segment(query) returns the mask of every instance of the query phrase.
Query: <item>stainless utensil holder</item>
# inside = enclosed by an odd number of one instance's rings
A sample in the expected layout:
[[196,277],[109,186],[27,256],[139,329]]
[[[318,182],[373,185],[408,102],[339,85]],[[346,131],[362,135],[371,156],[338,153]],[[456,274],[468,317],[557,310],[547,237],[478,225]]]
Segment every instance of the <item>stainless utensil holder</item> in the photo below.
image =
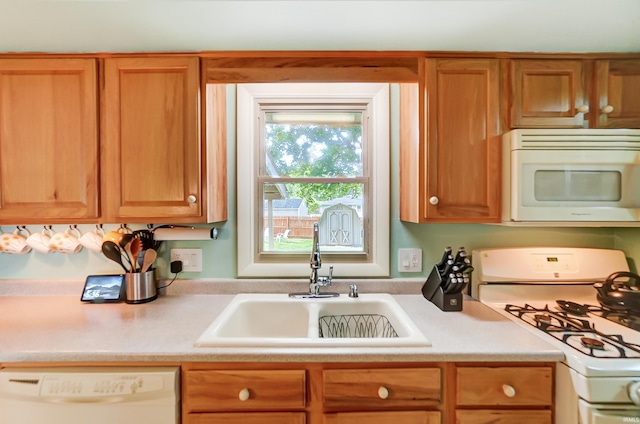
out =
[[157,282],[155,276],[155,270],[153,269],[143,273],[125,273],[125,295],[126,293],[125,303],[136,304],[146,303],[157,299]]
[[444,311],[462,311],[463,298],[462,293],[457,293],[445,294],[442,288],[442,279],[436,266],[434,266],[427,280],[423,286],[422,289],[423,296]]

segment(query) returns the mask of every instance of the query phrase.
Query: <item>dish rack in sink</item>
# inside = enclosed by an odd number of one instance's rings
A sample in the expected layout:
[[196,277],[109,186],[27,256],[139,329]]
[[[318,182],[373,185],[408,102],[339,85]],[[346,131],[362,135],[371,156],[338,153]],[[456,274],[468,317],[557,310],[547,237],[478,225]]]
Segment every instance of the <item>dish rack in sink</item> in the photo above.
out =
[[355,314],[351,315],[335,315],[323,316],[319,318],[319,329],[321,338],[389,338],[398,337],[398,335],[389,321],[385,316],[376,314]]

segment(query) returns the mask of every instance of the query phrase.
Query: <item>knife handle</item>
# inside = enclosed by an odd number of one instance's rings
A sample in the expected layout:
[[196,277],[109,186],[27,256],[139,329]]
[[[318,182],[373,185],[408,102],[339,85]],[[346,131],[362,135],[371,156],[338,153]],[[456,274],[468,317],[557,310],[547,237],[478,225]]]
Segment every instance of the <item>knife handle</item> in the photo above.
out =
[[456,263],[463,262],[464,258],[466,258],[466,252],[464,247],[460,247],[457,252],[454,261]]
[[443,256],[442,257],[439,263],[436,264],[437,269],[442,272],[446,264],[450,257],[453,259],[452,254],[451,256],[452,251],[452,247],[451,246],[447,246],[444,250]]
[[442,270],[441,275],[443,278],[448,275],[449,275],[453,268],[454,264],[454,263],[453,259],[449,259],[446,264],[444,268],[444,270]]

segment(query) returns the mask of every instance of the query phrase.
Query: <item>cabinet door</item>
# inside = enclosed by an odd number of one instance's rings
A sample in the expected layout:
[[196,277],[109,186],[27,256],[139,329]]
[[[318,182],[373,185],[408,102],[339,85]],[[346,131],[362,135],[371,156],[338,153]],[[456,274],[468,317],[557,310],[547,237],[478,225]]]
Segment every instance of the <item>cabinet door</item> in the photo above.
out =
[[589,111],[585,86],[585,75],[583,61],[579,60],[512,60],[511,65],[512,96],[511,103],[511,127],[516,128],[549,127],[583,127],[585,114]]
[[500,218],[500,128],[499,115],[500,93],[500,68],[498,60],[452,59],[426,59],[426,66],[426,137],[426,195],[421,200],[426,213],[424,220],[431,222],[498,222]]
[[91,59],[0,59],[0,224],[81,222],[96,221],[98,214],[98,149],[96,60]]
[[598,106],[596,113],[595,126],[602,128],[640,128],[640,60],[601,60],[596,62],[596,72],[595,85],[596,99],[593,104]]
[[164,57],[160,58],[105,58],[104,104],[103,183],[104,193],[103,200],[106,222],[200,222],[203,215],[199,102],[199,62],[197,57]]
[[436,411],[397,411],[395,412],[364,412],[342,413],[324,414],[323,424],[360,424],[364,423],[371,424],[440,424],[440,413]]
[[545,424],[552,424],[552,415],[551,411],[535,411],[519,410],[515,411],[499,410],[456,410],[456,423],[459,424]]

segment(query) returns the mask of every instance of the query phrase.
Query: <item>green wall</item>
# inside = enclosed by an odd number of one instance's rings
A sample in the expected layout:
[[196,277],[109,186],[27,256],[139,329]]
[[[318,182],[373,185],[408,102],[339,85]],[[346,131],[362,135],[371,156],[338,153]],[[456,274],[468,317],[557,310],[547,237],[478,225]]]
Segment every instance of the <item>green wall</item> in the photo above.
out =
[[[636,261],[640,261],[640,228],[582,228],[506,227],[495,225],[469,224],[410,224],[399,221],[398,198],[398,168],[399,148],[398,91],[397,86],[392,86],[391,130],[392,134],[391,165],[391,219],[390,223],[391,245],[391,277],[426,277],[432,264],[438,260],[444,247],[450,245],[456,248],[463,246],[469,251],[478,248],[524,246],[573,246],[623,249],[631,260],[632,270]],[[203,271],[199,273],[183,273],[180,278],[236,278],[236,245],[235,236],[237,225],[236,219],[235,176],[235,103],[233,95],[229,95],[228,133],[229,221],[213,224],[220,230],[218,239],[213,241],[181,241],[165,242],[159,252],[158,266],[161,277],[169,277],[168,266],[169,248],[174,247],[203,248]],[[73,255],[31,253],[26,255],[16,255],[0,254],[0,279],[83,279],[87,274],[120,273],[120,267],[99,254],[83,250],[79,254]],[[398,273],[397,248],[423,248],[423,273]],[[78,225],[82,232],[93,230],[94,225]],[[39,225],[28,225],[30,231],[38,231],[43,227]],[[63,230],[68,226],[55,224],[54,230]],[[13,231],[14,227],[3,226],[2,231]],[[105,224],[106,231],[118,226]],[[235,94],[234,87],[230,86],[227,93]],[[130,225],[132,229],[145,228],[140,225]],[[466,183],[462,174],[461,184]]]

